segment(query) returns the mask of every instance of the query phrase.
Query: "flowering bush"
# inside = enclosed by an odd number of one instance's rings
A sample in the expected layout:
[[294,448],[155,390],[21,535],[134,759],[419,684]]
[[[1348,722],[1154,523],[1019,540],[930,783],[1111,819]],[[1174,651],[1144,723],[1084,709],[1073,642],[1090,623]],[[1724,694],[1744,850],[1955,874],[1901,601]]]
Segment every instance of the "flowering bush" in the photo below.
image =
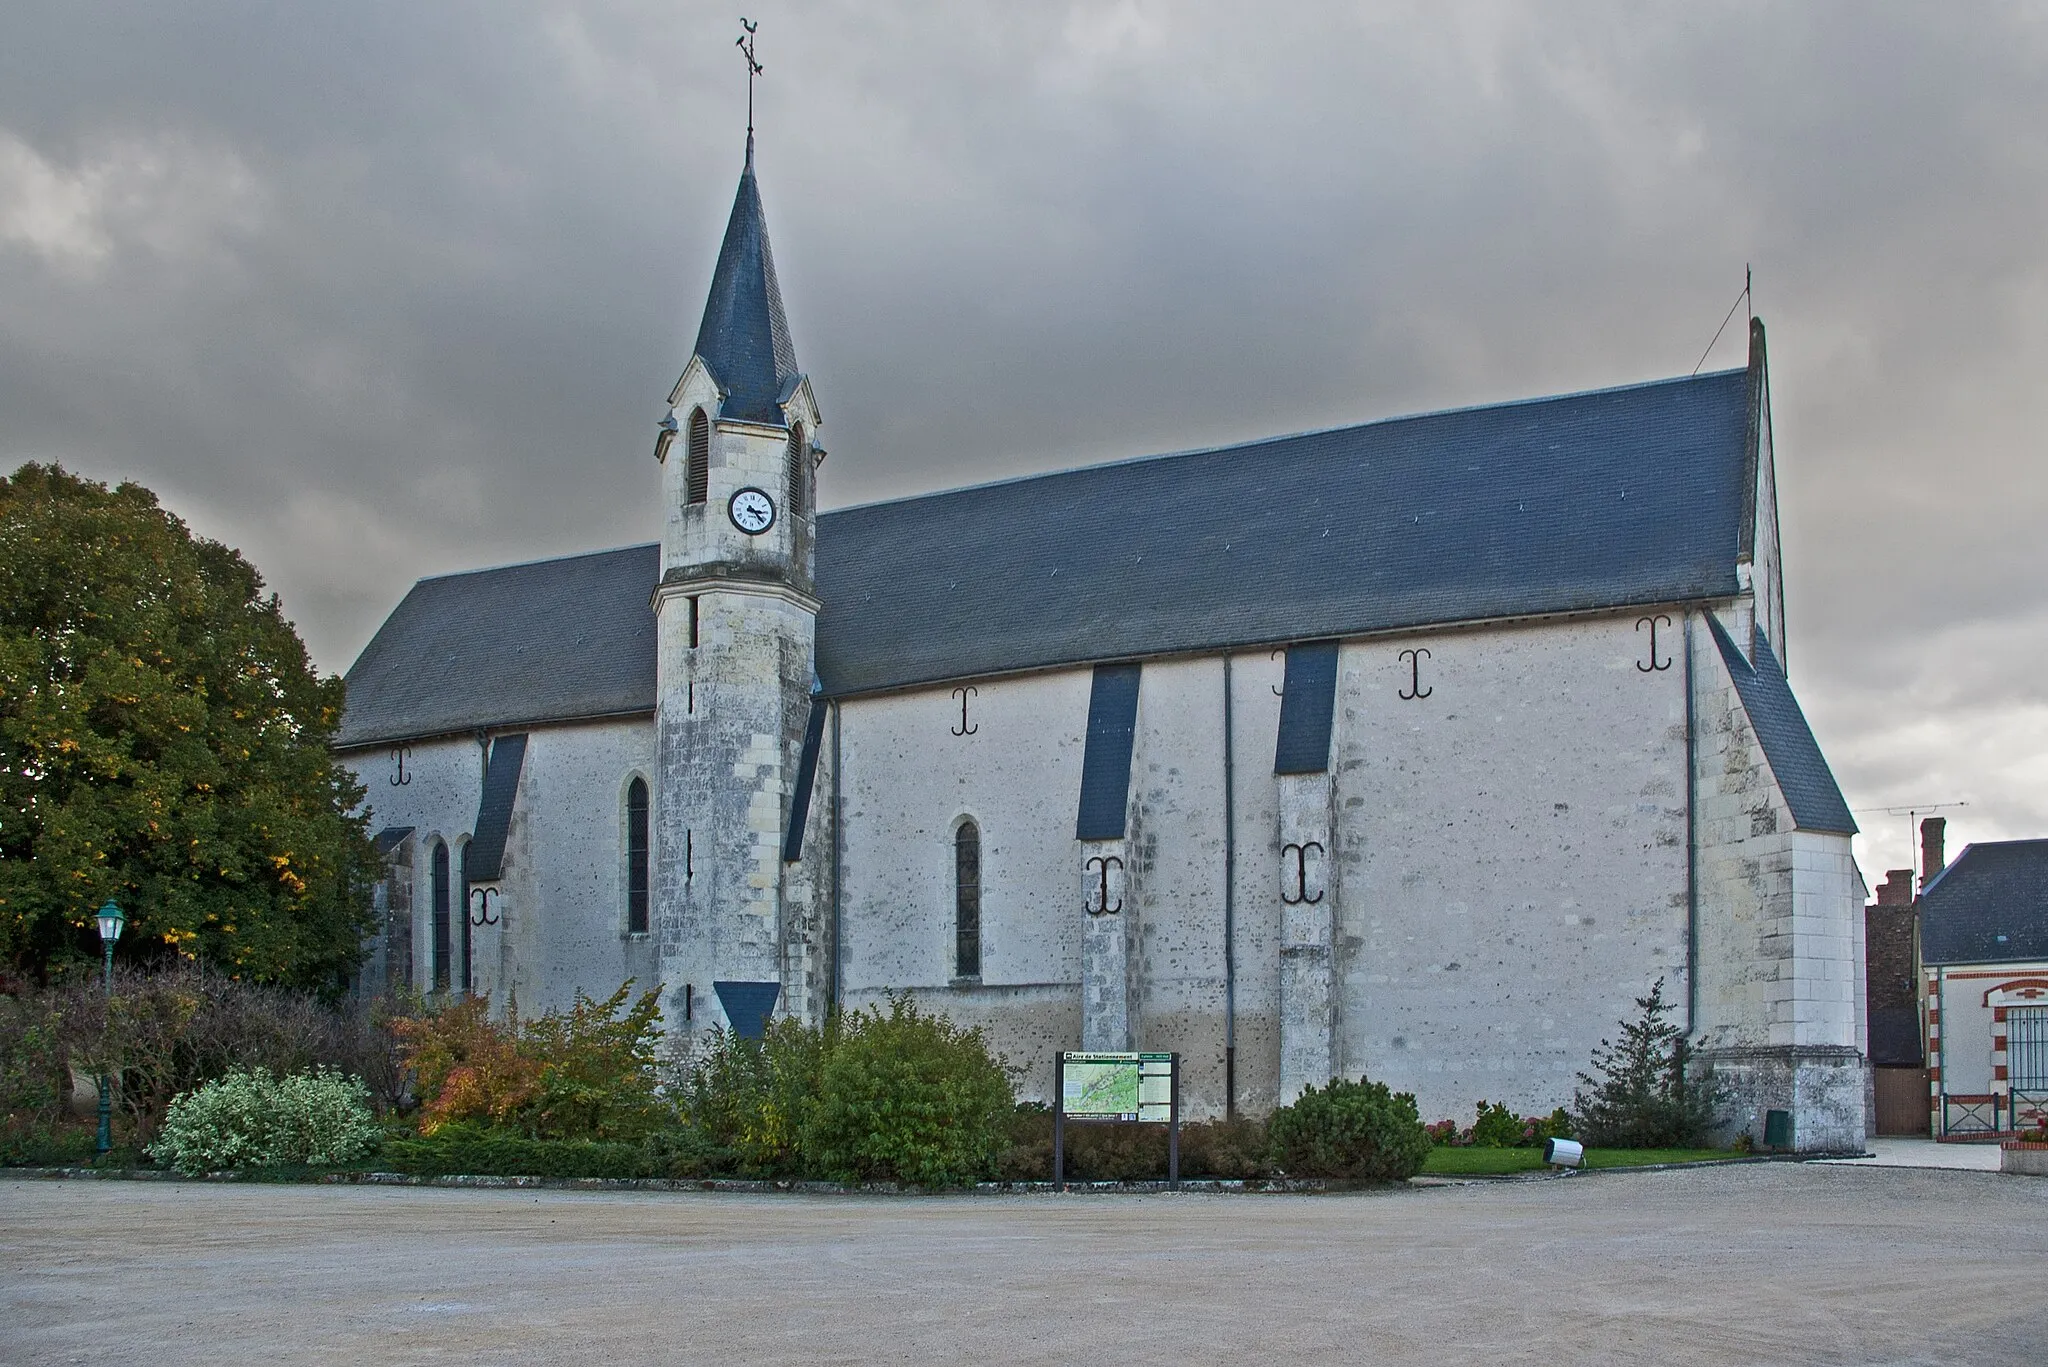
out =
[[187,1174],[238,1168],[295,1165],[339,1165],[355,1161],[374,1148],[382,1135],[371,1113],[368,1090],[360,1079],[325,1068],[278,1077],[261,1068],[234,1070],[173,1100],[159,1135],[147,1152],[158,1162]]
[[628,1140],[641,1138],[672,1119],[672,1111],[658,1098],[655,1045],[660,1037],[658,996],[650,991],[629,1004],[630,981],[601,1002],[578,993],[568,1012],[552,1011],[522,1026],[512,1010],[503,1021],[492,1020],[488,996],[468,996],[437,1011],[392,1023],[423,1103],[419,1131],[427,1137],[456,1120],[500,1127],[538,1139]]
[[1517,1116],[1505,1105],[1481,1101],[1478,1105],[1478,1114],[1473,1125],[1461,1128],[1456,1121],[1448,1118],[1424,1126],[1432,1142],[1436,1146],[1539,1147],[1549,1138],[1569,1136],[1571,1127],[1569,1117],[1563,1108],[1557,1108],[1548,1116]]

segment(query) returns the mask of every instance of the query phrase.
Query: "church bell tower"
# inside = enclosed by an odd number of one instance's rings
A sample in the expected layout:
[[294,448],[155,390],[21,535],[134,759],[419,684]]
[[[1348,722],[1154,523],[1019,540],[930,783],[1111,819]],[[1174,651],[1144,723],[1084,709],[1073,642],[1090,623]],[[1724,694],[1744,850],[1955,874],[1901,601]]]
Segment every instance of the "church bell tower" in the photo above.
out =
[[756,175],[752,132],[693,353],[669,397],[655,453],[662,472],[661,576],[653,596],[658,625],[658,789],[653,896],[666,1028],[688,1045],[715,1024],[753,1035],[771,1012],[809,1018],[820,1009],[807,956],[816,937],[805,889],[791,887],[784,849],[814,686],[815,623],[819,605],[813,582],[813,479],[819,418],[808,380],[798,369],[776,276]]

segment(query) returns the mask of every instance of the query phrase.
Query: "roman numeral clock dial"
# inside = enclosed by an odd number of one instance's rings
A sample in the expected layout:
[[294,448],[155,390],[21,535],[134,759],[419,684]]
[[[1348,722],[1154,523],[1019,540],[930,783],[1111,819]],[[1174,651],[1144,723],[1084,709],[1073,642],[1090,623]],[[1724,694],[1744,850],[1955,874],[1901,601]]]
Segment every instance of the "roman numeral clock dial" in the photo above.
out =
[[729,500],[728,513],[730,520],[737,529],[751,536],[763,534],[774,524],[777,509],[771,497],[758,488],[745,487],[736,491]]

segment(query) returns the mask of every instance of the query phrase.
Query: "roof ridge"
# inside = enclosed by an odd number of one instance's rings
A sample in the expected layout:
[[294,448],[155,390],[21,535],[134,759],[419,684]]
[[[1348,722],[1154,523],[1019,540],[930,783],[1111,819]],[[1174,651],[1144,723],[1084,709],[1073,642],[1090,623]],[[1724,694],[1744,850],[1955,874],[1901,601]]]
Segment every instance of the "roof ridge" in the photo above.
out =
[[1567,392],[1409,412],[1270,435],[1241,441],[1126,457],[1009,476],[940,489],[844,505],[820,512],[820,516],[877,508],[1089,472],[1256,448],[1303,439],[1439,418],[1600,397],[1660,387],[1684,385],[1748,374],[1745,368],[1733,368],[1687,376],[1677,376]]
[[593,558],[638,550],[659,550],[659,541],[645,541],[591,550],[551,555],[418,577],[416,584],[471,577],[500,572],[507,570]]

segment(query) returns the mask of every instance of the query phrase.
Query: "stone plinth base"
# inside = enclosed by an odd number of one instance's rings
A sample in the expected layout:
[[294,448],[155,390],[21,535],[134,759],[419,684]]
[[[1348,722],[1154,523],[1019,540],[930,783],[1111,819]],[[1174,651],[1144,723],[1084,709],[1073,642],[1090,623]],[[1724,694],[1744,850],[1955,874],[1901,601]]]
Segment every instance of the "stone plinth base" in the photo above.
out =
[[1854,1048],[1824,1046],[1704,1049],[1695,1057],[1703,1065],[1710,1064],[1722,1089],[1722,1123],[1715,1137],[1729,1143],[1745,1132],[1760,1143],[1765,1135],[1767,1113],[1772,1110],[1790,1111],[1792,1119],[1792,1151],[1806,1153],[1861,1152],[1866,1140],[1867,1062]]

